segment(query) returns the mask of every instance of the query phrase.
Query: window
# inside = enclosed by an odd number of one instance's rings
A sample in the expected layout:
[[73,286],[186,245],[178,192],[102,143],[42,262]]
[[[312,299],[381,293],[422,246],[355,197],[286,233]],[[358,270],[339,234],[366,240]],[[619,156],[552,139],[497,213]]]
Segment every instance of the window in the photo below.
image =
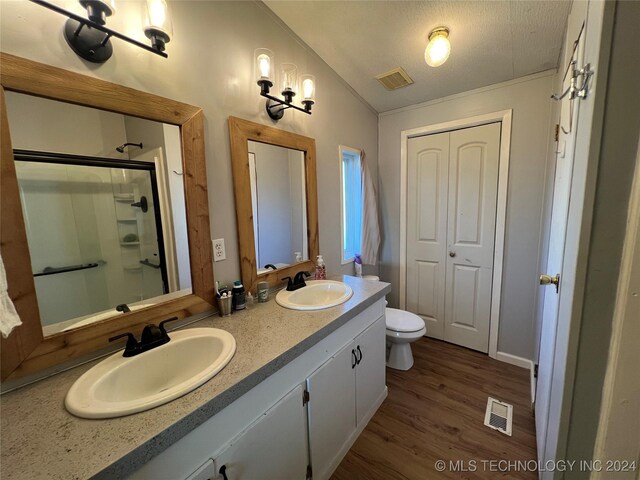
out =
[[363,198],[361,175],[360,150],[344,146],[340,146],[339,150],[340,154],[341,172],[341,214],[342,220],[341,224],[342,240],[342,265],[353,261],[356,253],[360,253],[362,224]]

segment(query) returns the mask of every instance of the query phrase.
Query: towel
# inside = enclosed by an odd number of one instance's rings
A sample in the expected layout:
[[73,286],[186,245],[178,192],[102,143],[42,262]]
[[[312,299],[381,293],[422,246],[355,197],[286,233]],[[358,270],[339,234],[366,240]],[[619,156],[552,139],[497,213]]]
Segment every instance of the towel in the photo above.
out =
[[366,156],[364,150],[362,150],[360,159],[361,163],[362,186],[363,192],[362,232],[361,237],[361,258],[363,264],[376,266],[378,253],[380,242],[380,234],[376,193],[372,178],[366,163]]
[[7,338],[15,327],[21,325],[22,323],[16,311],[13,303],[8,294],[8,286],[4,264],[0,254],[0,332],[5,339]]

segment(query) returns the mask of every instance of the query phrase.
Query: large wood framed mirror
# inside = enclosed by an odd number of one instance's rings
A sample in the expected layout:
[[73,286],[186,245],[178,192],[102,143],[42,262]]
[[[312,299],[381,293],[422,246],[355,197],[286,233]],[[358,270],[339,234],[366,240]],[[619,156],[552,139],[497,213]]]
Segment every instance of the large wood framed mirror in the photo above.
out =
[[284,277],[292,277],[299,271],[313,271],[314,261],[319,252],[318,230],[316,162],[315,139],[234,117],[229,117],[230,140],[242,280],[245,287],[255,291],[258,282],[265,281],[272,287],[279,285]]
[[22,321],[1,345],[1,379],[12,380],[109,348],[108,338],[128,331],[139,334],[145,324],[174,316],[183,318],[213,309],[214,287],[204,150],[204,117],[201,108],[7,54],[0,53],[1,156],[0,161],[0,247],[8,282],[8,292]]

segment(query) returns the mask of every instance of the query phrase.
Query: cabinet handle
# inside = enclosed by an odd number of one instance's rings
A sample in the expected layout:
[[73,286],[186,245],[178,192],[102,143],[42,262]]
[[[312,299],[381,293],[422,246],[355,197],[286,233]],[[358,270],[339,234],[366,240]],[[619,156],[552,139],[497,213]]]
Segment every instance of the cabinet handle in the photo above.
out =
[[222,475],[223,479],[224,480],[228,480],[228,478],[226,474],[226,465],[224,465],[220,467],[219,472]]
[[354,348],[353,350],[352,348],[352,369],[354,369],[358,362],[357,359],[357,355]]
[[361,350],[359,344],[357,347],[357,351],[360,355],[359,359],[357,359],[357,364],[359,365],[362,360],[363,356],[363,354]]

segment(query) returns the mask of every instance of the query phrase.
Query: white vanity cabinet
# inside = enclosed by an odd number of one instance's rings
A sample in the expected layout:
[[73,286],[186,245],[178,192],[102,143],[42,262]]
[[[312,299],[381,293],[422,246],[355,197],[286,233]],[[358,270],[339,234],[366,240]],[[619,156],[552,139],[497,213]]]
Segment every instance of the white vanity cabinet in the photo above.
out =
[[385,317],[377,320],[308,377],[307,386],[310,395],[309,410],[309,440],[313,478],[323,480],[329,478],[381,402],[385,395]]
[[188,434],[137,470],[128,478],[138,480],[178,479],[197,480],[207,478],[222,480],[219,470],[225,464],[227,480],[250,480],[263,479],[304,480],[310,477],[314,480],[327,480],[387,395],[385,376],[385,306],[382,298],[368,307]]
[[214,461],[214,471],[219,473],[222,466],[226,467],[226,474],[229,480],[244,479],[305,479],[307,472],[308,462],[307,427],[307,414],[306,407],[303,403],[304,385],[299,385],[290,392],[233,440],[229,444],[223,452],[218,455]]

